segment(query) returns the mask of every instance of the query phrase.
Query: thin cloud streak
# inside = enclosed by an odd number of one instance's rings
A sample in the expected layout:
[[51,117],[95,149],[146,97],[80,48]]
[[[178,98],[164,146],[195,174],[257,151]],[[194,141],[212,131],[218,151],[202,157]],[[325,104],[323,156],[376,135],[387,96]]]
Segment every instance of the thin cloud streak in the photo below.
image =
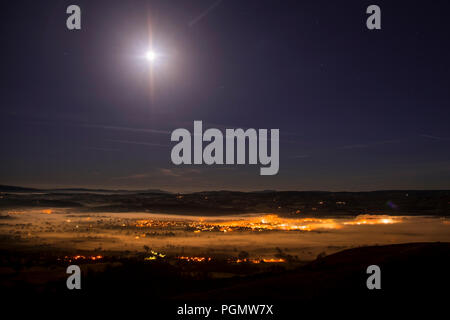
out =
[[164,134],[171,134],[171,132],[170,131],[154,129],[140,128],[123,127],[119,126],[102,125],[94,124],[83,124],[79,126],[91,128],[96,128],[108,130],[126,131],[129,132],[143,132],[147,133]]
[[430,139],[437,140],[449,140],[449,138],[446,138],[432,135],[426,134],[420,134],[419,136]]
[[169,147],[169,145],[156,143],[144,142],[137,141],[123,140],[105,140],[108,141],[118,143],[127,144],[138,145],[142,145],[152,147],[156,146],[159,147]]
[[119,149],[110,148],[96,147],[84,147],[84,149],[99,151],[112,152],[121,152],[121,150]]
[[191,27],[197,23],[207,15],[219,5],[222,1],[223,0],[218,0],[215,2],[205,10],[199,15],[188,23],[189,27]]

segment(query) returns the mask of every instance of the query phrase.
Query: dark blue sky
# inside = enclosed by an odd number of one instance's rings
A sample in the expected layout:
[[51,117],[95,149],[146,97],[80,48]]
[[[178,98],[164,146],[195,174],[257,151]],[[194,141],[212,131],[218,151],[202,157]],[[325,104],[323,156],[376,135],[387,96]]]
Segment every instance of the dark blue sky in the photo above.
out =
[[[5,2],[1,11],[1,84],[0,131],[1,153],[0,184],[45,187],[159,188],[174,191],[215,190],[219,189],[252,190],[268,189],[297,190],[450,189],[450,66],[449,21],[450,3],[446,1],[249,1],[228,0],[176,1],[111,0],[33,1],[18,0]],[[280,128],[280,170],[277,176],[259,176],[259,166],[174,166],[170,159],[170,131],[182,127],[192,130],[193,120],[203,120],[204,127],[229,128]],[[80,5],[82,12],[82,31],[66,30],[66,7],[70,4]],[[377,3],[382,9],[382,30],[370,31],[366,28],[366,7]],[[142,55],[148,50],[150,34],[154,49],[164,55],[151,68]]]

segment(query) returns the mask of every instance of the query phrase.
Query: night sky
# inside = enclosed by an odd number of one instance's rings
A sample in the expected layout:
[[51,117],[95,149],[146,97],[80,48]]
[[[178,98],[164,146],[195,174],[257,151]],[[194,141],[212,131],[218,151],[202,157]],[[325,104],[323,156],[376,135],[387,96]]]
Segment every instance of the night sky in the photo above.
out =
[[[1,3],[1,31],[0,184],[47,188],[66,187],[145,189],[161,189],[181,192],[207,190],[321,190],[450,189],[450,1],[327,1],[201,0],[191,1],[113,0],[29,1],[17,0]],[[259,176],[260,165],[222,166],[174,166],[170,159],[170,133],[178,127],[193,131],[193,120],[202,120],[204,128],[280,128],[280,171],[276,176]],[[71,4],[78,4],[82,9],[81,31],[69,31],[66,27],[66,7]],[[366,28],[366,7],[372,4],[380,5],[382,13],[382,29],[371,31]],[[150,47],[161,55],[152,65],[143,56]]]

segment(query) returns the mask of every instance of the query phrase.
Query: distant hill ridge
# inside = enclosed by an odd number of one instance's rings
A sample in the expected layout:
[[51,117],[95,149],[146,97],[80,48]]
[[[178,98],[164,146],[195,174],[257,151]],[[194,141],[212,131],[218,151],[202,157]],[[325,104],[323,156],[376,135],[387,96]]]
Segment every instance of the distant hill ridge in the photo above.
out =
[[136,190],[128,190],[120,189],[116,190],[104,189],[75,188],[67,188],[45,189],[41,189],[24,187],[4,185],[0,185],[0,192],[21,192],[25,193],[30,192],[34,192],[57,193],[170,193],[170,192],[158,189]]

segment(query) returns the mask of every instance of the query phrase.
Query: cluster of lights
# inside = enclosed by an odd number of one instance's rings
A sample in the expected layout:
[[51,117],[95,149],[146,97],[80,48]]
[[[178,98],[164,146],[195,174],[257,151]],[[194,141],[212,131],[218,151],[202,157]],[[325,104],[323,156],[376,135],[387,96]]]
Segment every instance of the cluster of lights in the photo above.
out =
[[190,262],[203,262],[210,261],[213,259],[210,257],[200,257],[192,256],[194,257],[184,256],[178,256],[177,259]]
[[[230,259],[229,258],[228,263],[251,263],[255,264],[264,263],[282,263],[286,262],[286,260],[282,258],[264,258],[252,259],[246,258],[244,259]],[[212,260],[212,258],[211,257],[189,256],[178,256],[177,259],[189,262],[208,262]]]
[[89,260],[94,261],[103,259],[103,256],[100,255],[92,256],[76,255],[71,257],[69,256],[65,256],[64,259],[69,261],[70,262],[74,260],[74,261],[83,260]]
[[150,253],[151,255],[145,258],[144,259],[144,260],[149,261],[155,260],[157,259],[164,258],[167,256],[164,254],[160,253],[153,250],[150,250]]
[[262,262],[267,263],[282,263],[286,262],[286,260],[282,258],[272,258],[268,259],[238,259],[232,262],[239,263],[247,263],[245,262],[251,263],[258,264]]
[[[135,227],[140,228],[158,228],[179,227],[185,227],[187,223],[180,221],[169,221],[161,220],[157,221],[153,220],[148,220],[140,219],[142,220],[137,220],[135,224]],[[123,227],[127,226],[124,224],[122,224]]]
[[294,219],[282,218],[276,215],[264,215],[266,216],[253,218],[236,220],[211,223],[207,222],[200,222],[192,223],[191,227],[197,229],[193,232],[212,231],[216,230],[222,232],[230,232],[236,230],[260,231],[267,230],[302,231],[309,231],[317,229],[336,229],[340,227],[333,219],[324,219],[312,218]]
[[287,218],[282,218],[277,215],[264,215],[266,216],[246,219],[241,219],[228,221],[214,222],[205,222],[203,221],[191,223],[190,227],[194,228],[195,233],[210,231],[230,232],[235,230],[246,231],[260,231],[269,230],[292,231],[308,231],[328,229],[339,229],[346,225],[375,225],[379,224],[384,225],[402,222],[402,217],[395,217],[383,215],[360,215],[350,221],[339,222],[334,219],[308,218],[293,219]]
[[399,217],[382,216],[360,215],[353,221],[344,222],[343,224],[346,225],[369,225],[388,224],[392,224],[396,223],[401,222],[401,218]]

